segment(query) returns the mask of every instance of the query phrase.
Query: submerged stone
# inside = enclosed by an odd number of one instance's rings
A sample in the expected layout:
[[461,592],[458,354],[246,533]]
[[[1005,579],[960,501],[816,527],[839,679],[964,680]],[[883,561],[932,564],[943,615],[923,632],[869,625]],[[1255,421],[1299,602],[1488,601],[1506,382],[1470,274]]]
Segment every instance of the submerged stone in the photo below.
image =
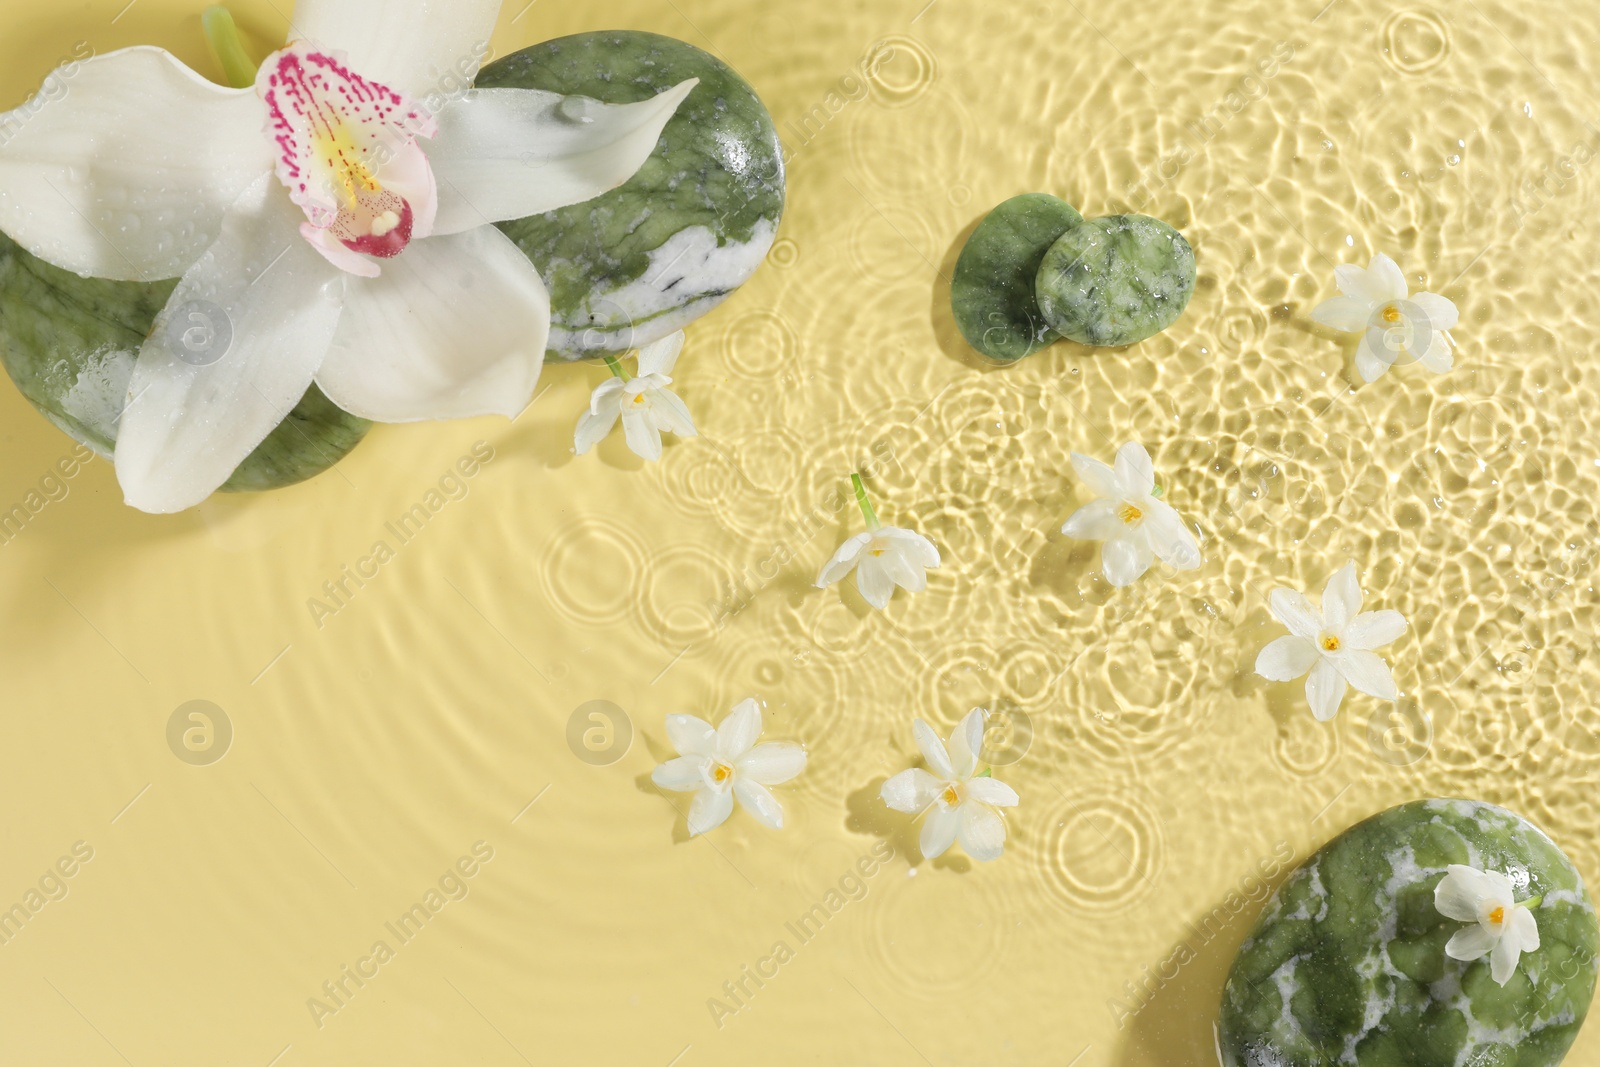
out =
[[968,344],[991,359],[1016,361],[1057,340],[1059,336],[1047,323],[1039,309],[1035,293],[1035,280],[1047,250],[1066,232],[1084,220],[1073,206],[1049,194],[1032,193],[1015,196],[994,208],[976,227],[958,257],[951,285],[951,304],[954,318]]
[[725,63],[685,42],[641,31],[609,31],[572,35],[532,46],[491,63],[478,75],[476,86],[534,88],[621,104],[644,100],[690,77],[701,79],[666,126],[654,154],[627,183],[593,200],[499,226],[532,260],[550,290],[552,319],[547,360],[575,360],[624,351],[667,336],[713,308],[754,273],[773,242],[784,205],[784,166],[781,146],[772,119],[753,89]]
[[[1297,868],[1277,891],[1233,963],[1224,991],[1220,1023],[1220,1046],[1224,1067],[1463,1067],[1547,1067],[1559,1063],[1578,1031],[1594,994],[1600,938],[1594,908],[1575,867],[1552,841],[1525,819],[1491,804],[1461,800],[1423,800],[1391,808],[1342,833]],[[1445,943],[1463,924],[1443,917],[1434,907],[1434,889],[1451,863],[1509,873],[1518,901],[1543,896],[1534,910],[1542,946],[1525,954],[1504,987],[1492,980],[1489,957],[1466,963],[1446,956]]]
[[[117,427],[137,355],[177,280],[148,283],[83,278],[42,261],[0,233],[0,360],[24,397],[64,432],[104,455],[114,451]],[[282,423],[236,469],[223,490],[256,491],[292,484],[326,470],[349,452],[366,433],[371,423],[339,410],[314,384]]]
[[1088,345],[1121,346],[1144,340],[1173,324],[1186,307],[1196,282],[1196,268],[1192,248],[1180,233],[1162,221],[1141,215],[1118,215],[1087,221],[1065,232],[1046,253],[1036,278],[1035,289],[1039,308],[1050,327],[1066,338]]

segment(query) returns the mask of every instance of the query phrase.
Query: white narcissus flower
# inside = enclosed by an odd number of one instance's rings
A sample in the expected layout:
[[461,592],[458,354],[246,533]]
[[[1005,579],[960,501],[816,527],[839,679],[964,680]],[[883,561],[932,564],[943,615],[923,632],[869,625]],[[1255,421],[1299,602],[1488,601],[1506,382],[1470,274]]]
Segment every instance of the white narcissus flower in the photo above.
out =
[[1400,695],[1388,664],[1372,650],[1391,643],[1404,633],[1408,623],[1399,611],[1387,610],[1360,613],[1363,597],[1353,561],[1330,577],[1323,594],[1319,613],[1301,593],[1281,587],[1273,589],[1269,597],[1272,613],[1292,632],[1267,644],[1258,655],[1254,671],[1270,681],[1291,681],[1309,672],[1305,691],[1314,715],[1320,721],[1328,721],[1338,712],[1348,684],[1369,695],[1392,701]]
[[869,529],[848,539],[822,569],[815,584],[820,589],[841,581],[854,569],[858,589],[865,600],[877,610],[886,607],[897,585],[911,593],[919,592],[926,588],[926,570],[940,566],[939,551],[929,539],[908,529],[881,526],[868,499],[859,474],[852,474],[852,485]]
[[1406,279],[1395,261],[1383,253],[1377,253],[1366,269],[1348,263],[1335,268],[1335,280],[1342,294],[1321,303],[1310,313],[1315,322],[1342,332],[1364,334],[1356,351],[1356,368],[1366,382],[1372,382],[1398,362],[1418,362],[1434,373],[1448,372],[1453,364],[1453,340],[1447,332],[1458,324],[1458,309],[1446,297],[1426,292],[1409,295]]
[[973,708],[955,728],[947,748],[930,726],[919,718],[914,723],[913,734],[928,767],[905,770],[886,780],[880,794],[889,808],[912,815],[928,812],[920,837],[920,850],[926,859],[937,858],[957,840],[972,859],[989,862],[1002,856],[1006,832],[1004,821],[996,808],[1016,806],[1020,799],[1014,789],[988,776],[974,776],[984,731],[985,708]]
[[681,437],[696,436],[697,432],[687,407],[667,386],[673,381],[670,375],[684,344],[684,333],[679,331],[639,349],[636,376],[628,377],[613,357],[606,360],[614,375],[594,390],[589,409],[580,419],[575,432],[575,452],[583,455],[611,432],[620,416],[628,448],[646,460],[658,460],[662,454],[661,432],[671,432]]
[[762,732],[761,707],[753,697],[740,702],[716,729],[696,716],[678,714],[666,716],[667,739],[681,755],[656,767],[651,780],[665,790],[694,793],[688,816],[688,832],[693,837],[721,825],[732,811],[735,799],[761,823],[775,829],[783,827],[782,808],[767,787],[789,781],[804,769],[807,757],[802,745],[790,742],[755,743]]
[[[424,99],[485,53],[500,0],[296,0],[290,45],[265,58],[253,88],[231,89],[208,82],[164,50],[139,46],[82,61],[68,91],[23,118],[0,147],[0,227],[32,254],[82,275],[123,280],[180,279],[132,370],[114,456],[126,502],[149,512],[174,512],[199,503],[281,422],[313,382],[346,412],[385,422],[517,413],[530,401],[543,361],[551,314],[546,287],[526,255],[493,225],[588,200],[627,181],[653,152],[662,129],[696,82],[691,79],[647,101],[622,106],[514,87],[463,91],[431,110]],[[221,317],[231,338],[218,359],[196,366],[169,347],[166,325],[198,305]]]
[[1102,569],[1107,582],[1116,587],[1125,587],[1144,575],[1157,557],[1178,570],[1192,570],[1201,564],[1198,542],[1175,510],[1155,495],[1153,462],[1142,444],[1130,441],[1118,450],[1114,467],[1077,452],[1070,457],[1074,470],[1097,498],[1076,511],[1062,527],[1062,533],[1075,539],[1102,541]]
[[1457,960],[1473,961],[1490,954],[1491,978],[1504,987],[1516,970],[1521,953],[1536,951],[1541,945],[1536,919],[1531,909],[1542,901],[1538,897],[1519,903],[1514,900],[1514,886],[1506,875],[1496,871],[1483,871],[1464,865],[1452,864],[1435,888],[1435,907],[1445,917],[1472,924],[1455,932],[1445,946],[1446,954]]

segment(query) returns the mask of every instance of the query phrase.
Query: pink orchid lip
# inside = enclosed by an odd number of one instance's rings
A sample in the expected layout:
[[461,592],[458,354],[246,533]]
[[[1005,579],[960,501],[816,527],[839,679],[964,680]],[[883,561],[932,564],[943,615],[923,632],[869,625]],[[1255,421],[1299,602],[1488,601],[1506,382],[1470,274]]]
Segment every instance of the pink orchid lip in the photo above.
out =
[[278,147],[277,176],[308,220],[300,229],[307,240],[337,267],[351,273],[374,277],[379,268],[365,256],[383,260],[401,254],[412,240],[430,235],[437,208],[437,190],[431,169],[416,140],[437,133],[435,118],[406,95],[352,71],[338,54],[320,51],[306,42],[296,42],[265,60],[257,80],[257,91],[269,110],[267,133]]

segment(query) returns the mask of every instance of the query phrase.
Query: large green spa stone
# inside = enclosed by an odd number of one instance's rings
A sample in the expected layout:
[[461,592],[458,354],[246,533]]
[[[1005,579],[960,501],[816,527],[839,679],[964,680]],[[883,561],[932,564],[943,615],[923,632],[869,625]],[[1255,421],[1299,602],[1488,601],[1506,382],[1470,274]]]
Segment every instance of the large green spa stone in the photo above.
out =
[[1196,267],[1192,249],[1184,237],[1163,221],[1140,215],[1117,215],[1086,221],[1065,232],[1046,253],[1034,283],[1038,305],[1048,325],[1063,336],[1086,345],[1121,346],[1144,340],[1173,324],[1186,307],[1196,282]]
[[[83,278],[42,261],[0,233],[0,360],[24,397],[65,433],[105,455],[114,450],[118,421],[137,354],[177,281],[145,283]],[[240,465],[222,489],[234,491],[266,490],[298,482],[329,468],[351,450],[366,433],[371,423],[339,410],[313,384],[284,421]]]
[[[1552,841],[1525,819],[1491,804],[1461,800],[1423,800],[1391,808],[1342,833],[1297,868],[1279,888],[1235,960],[1223,993],[1219,1042],[1224,1067],[1550,1067],[1560,1061],[1578,1031],[1594,993],[1600,934],[1592,902],[1575,867]],[[1493,981],[1487,957],[1466,964],[1445,955],[1445,943],[1462,924],[1444,917],[1434,908],[1434,888],[1451,863],[1508,872],[1521,900],[1542,894],[1543,902],[1534,909],[1542,947],[1524,955],[1504,988]]]
[[578,34],[532,46],[489,64],[477,77],[476,86],[534,88],[621,104],[644,100],[690,77],[701,79],[664,129],[654,154],[627,183],[591,201],[499,225],[532,260],[550,290],[552,318],[547,360],[574,360],[623,351],[669,335],[717,305],[756,271],[773,242],[784,205],[784,160],[776,129],[767,110],[750,86],[722,61],[685,42],[645,32],[609,31]]
[[952,315],[970,346],[994,360],[1016,361],[1057,340],[1059,336],[1044,320],[1035,297],[1035,280],[1047,250],[1066,232],[1084,220],[1077,209],[1049,194],[1032,193],[1015,196],[994,208],[976,227],[958,257],[951,285]]

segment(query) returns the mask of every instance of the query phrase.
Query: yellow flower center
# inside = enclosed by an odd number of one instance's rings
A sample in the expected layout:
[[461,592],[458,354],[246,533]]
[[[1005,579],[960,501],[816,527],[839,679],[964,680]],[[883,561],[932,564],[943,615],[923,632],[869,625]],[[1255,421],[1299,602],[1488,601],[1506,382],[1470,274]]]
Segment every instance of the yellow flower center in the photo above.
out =
[[960,793],[955,783],[951,783],[946,786],[941,795],[942,801],[947,805],[953,807],[958,805],[961,800]]
[[1330,653],[1339,651],[1342,646],[1340,638],[1331,634],[1327,634],[1322,637],[1320,643],[1323,650]]
[[347,124],[334,118],[330,124],[317,131],[313,137],[313,153],[336,191],[341,195],[347,210],[353,210],[357,207],[360,193],[377,193],[383,189],[363,160],[361,149]]
[[1396,304],[1389,304],[1381,310],[1381,317],[1384,322],[1392,325],[1400,322],[1402,318],[1402,313]]
[[1132,525],[1140,521],[1143,516],[1142,510],[1136,506],[1130,503],[1124,503],[1118,512],[1118,516],[1126,525]]
[[642,392],[634,395],[631,402],[634,406],[643,406],[646,402],[646,397]]
[[1505,911],[1504,906],[1497,906],[1488,913],[1488,918],[1490,923],[1495,926],[1503,924]]
[[723,763],[717,763],[714,767],[712,773],[712,780],[718,784],[726,783],[733,775],[733,771],[731,767]]

